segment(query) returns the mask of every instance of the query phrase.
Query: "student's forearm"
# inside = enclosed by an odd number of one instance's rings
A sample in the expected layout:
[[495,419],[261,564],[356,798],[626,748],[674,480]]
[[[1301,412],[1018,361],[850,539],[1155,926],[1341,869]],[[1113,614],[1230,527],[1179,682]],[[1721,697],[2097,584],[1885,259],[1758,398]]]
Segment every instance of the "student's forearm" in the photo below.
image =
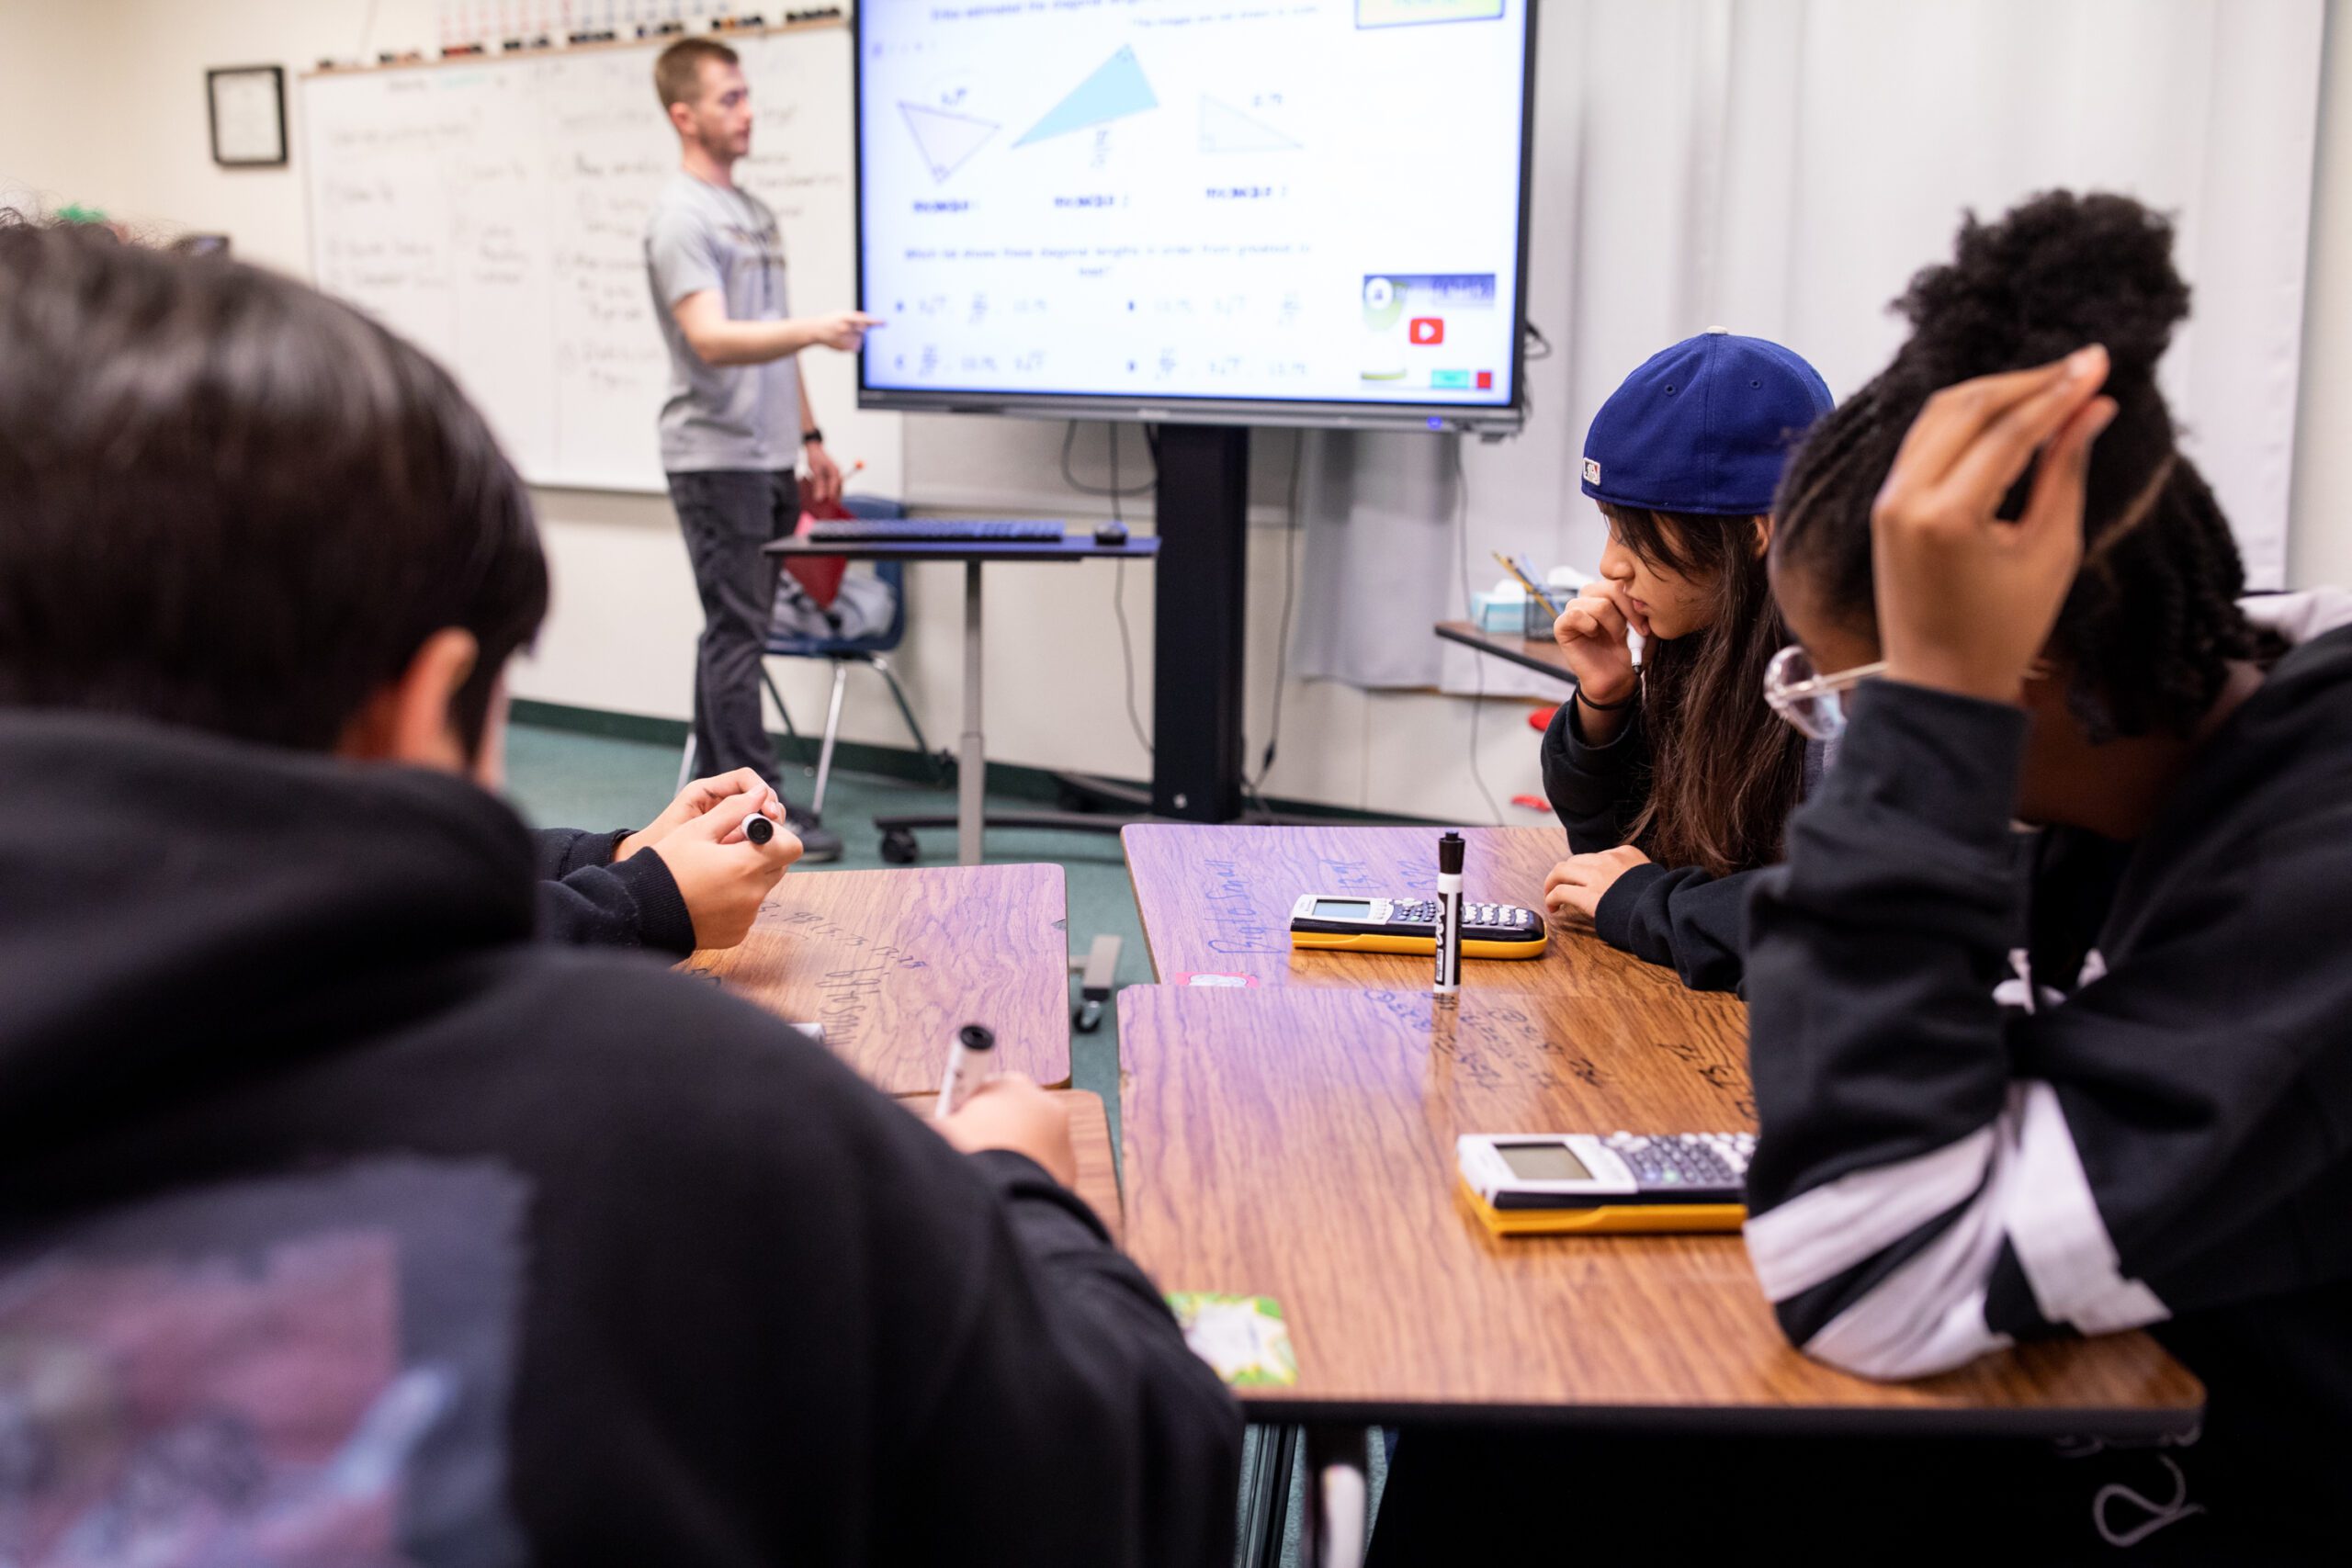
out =
[[818,342],[816,321],[797,318],[769,321],[723,321],[703,327],[690,338],[691,346],[703,361],[716,367],[736,367],[763,364],[796,355]]

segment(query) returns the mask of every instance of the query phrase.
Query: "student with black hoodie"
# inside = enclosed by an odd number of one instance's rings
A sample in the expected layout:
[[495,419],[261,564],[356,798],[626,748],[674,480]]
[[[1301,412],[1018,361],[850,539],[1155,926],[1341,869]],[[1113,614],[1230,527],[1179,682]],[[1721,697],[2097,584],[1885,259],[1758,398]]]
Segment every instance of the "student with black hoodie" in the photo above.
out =
[[[1237,1408],[1184,1345],[1159,1296],[1071,1192],[1068,1125],[1035,1087],[1001,1080],[935,1132],[777,1021],[696,980],[535,941],[533,840],[481,784],[498,772],[503,665],[543,615],[548,584],[524,487],[445,374],[358,313],[256,269],[0,230],[0,1503],[11,1557],[83,1562],[1206,1564],[1229,1562],[1239,1433]],[[674,830],[726,840],[753,801],[741,792]]]
[[[641,829],[611,831],[546,829],[533,834],[539,882],[540,931],[548,940],[575,944],[640,948],[681,958],[700,948],[731,948],[746,936],[764,899],[800,853],[801,840],[786,827],[784,800],[755,771],[746,768],[689,783],[655,820]],[[777,826],[768,847],[751,845],[739,829],[721,839],[676,832],[737,795],[750,795],[747,810],[768,816]]]
[[[1759,1143],[1748,1182],[1747,1250],[1787,1334],[1807,1352],[1873,1378],[1924,1377],[2028,1338],[2147,1328],[2203,1380],[2210,1402],[2199,1435],[2166,1444],[1821,1440],[1431,1445],[1425,1487],[1379,1529],[1473,1553],[1560,1535],[1569,1523],[1485,1509],[1440,1535],[1446,1479],[1506,1498],[1546,1477],[1621,1505],[1571,1521],[1579,1541],[1682,1551],[1782,1542],[1814,1561],[2290,1563],[2343,1559],[2342,1460],[2352,1449],[2352,602],[2338,594],[2243,609],[2240,557],[2210,490],[2178,445],[2154,371],[2187,302],[2165,222],[2127,197],[2052,193],[1961,235],[1954,262],[1922,272],[1901,304],[1916,331],[1889,368],[1815,430],[1784,479],[1772,558],[1776,595],[1800,646],[1773,673],[1775,704],[1812,737],[1843,735],[1838,762],[1792,820],[1786,865],[1764,874],[1751,904],[1747,966]],[[1667,1506],[1683,1477],[1697,1477],[1707,1510]],[[2013,818],[2040,828],[2022,858]]]

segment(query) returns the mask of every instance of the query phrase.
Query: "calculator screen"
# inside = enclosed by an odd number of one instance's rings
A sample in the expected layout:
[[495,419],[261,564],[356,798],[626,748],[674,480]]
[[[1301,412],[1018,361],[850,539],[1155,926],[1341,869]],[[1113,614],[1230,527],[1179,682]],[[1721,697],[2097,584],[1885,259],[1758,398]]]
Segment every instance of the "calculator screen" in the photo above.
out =
[[1312,918],[1363,920],[1369,919],[1372,908],[1369,900],[1318,899],[1312,908]]
[[1567,1146],[1558,1143],[1500,1144],[1498,1148],[1514,1176],[1524,1180],[1588,1180],[1592,1179],[1590,1172]]

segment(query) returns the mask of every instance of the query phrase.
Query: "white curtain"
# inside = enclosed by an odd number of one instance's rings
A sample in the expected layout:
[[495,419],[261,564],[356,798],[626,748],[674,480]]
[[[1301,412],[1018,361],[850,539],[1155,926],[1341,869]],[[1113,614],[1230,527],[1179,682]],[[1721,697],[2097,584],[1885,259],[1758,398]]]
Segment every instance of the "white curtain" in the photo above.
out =
[[[2238,534],[2256,586],[2283,583],[2323,31],[2322,0],[1540,0],[1529,316],[1556,348],[1529,367],[1532,411],[1524,434],[1502,445],[1463,444],[1470,585],[1491,584],[1497,547],[1589,568],[1603,538],[1599,517],[1577,487],[1577,457],[1591,415],[1626,373],[1657,348],[1714,324],[1785,342],[1813,361],[1841,398],[1883,367],[1903,334],[1884,308],[1919,266],[1945,256],[1963,209],[1991,219],[2030,193],[2056,186],[2123,190],[2174,214],[2194,312],[2165,363],[2164,386]],[[1464,614],[1448,446],[1425,436],[1314,437],[1309,477],[1351,468],[1359,482],[1314,482],[1305,491],[1308,563],[1296,647],[1300,671],[1363,683],[1556,695],[1557,685],[1427,637],[1429,623]],[[1385,639],[1336,624],[1369,621]]]

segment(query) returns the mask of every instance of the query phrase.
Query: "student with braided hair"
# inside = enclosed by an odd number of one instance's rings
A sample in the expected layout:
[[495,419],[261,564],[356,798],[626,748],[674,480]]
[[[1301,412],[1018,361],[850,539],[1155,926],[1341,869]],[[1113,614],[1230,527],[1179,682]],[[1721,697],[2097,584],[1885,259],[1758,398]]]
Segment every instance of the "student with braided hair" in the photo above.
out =
[[[1776,597],[1797,642],[1769,677],[1774,705],[1807,736],[1840,738],[1838,762],[1790,822],[1786,863],[1756,879],[1745,953],[1759,1141],[1748,1179],[1747,1250],[1785,1332],[1805,1352],[1871,1378],[1926,1377],[2029,1338],[2148,1328],[2204,1382],[2209,1405],[2194,1439],[2163,1443],[1613,1438],[1607,1444],[1409,1441],[1382,1520],[1401,1562],[1449,1482],[1477,1483],[1446,1539],[1464,1561],[1563,1534],[1556,1511],[1496,1516],[1488,1501],[1573,1483],[1584,1548],[1801,1545],[1811,1561],[1964,1560],[1996,1552],[2035,1564],[2340,1562],[2342,1458],[2352,1447],[2352,598],[2333,592],[2247,602],[2226,519],[2177,440],[2154,372],[2187,302],[2165,220],[2124,197],[2052,193],[1961,233],[1954,261],[1921,273],[1900,303],[1915,332],[1888,369],[1815,428],[1784,476],[1770,559]],[[1677,1510],[1682,1478],[1697,1474],[1714,1506]]]

